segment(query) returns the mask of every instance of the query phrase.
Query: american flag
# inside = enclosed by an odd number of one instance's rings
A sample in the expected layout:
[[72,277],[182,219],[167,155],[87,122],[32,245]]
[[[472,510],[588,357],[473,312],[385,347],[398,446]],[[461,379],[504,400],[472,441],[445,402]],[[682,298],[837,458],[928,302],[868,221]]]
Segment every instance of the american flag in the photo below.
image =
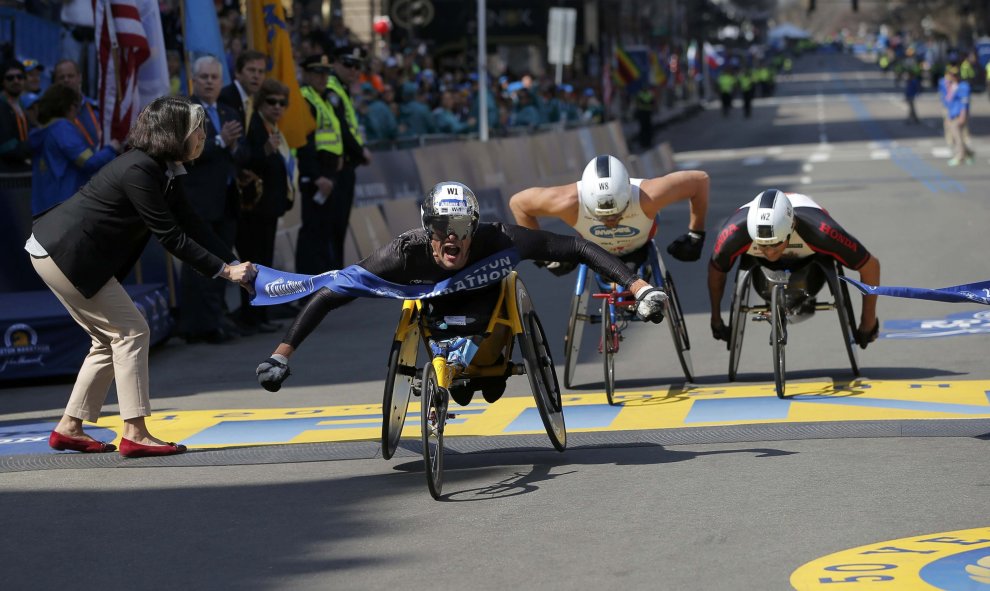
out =
[[96,29],[96,43],[99,65],[99,101],[104,142],[114,139],[123,142],[138,114],[140,108],[138,88],[138,69],[150,56],[149,44],[136,0],[93,0]]

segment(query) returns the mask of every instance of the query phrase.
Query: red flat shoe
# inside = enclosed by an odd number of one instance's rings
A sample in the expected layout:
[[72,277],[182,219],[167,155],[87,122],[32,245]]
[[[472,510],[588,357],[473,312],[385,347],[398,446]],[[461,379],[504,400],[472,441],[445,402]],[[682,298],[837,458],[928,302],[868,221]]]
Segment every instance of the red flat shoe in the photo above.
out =
[[104,453],[116,451],[116,446],[91,439],[85,438],[76,438],[63,435],[53,430],[49,439],[49,445],[52,449],[60,451],[68,450],[86,453]]
[[120,455],[126,458],[131,458],[174,455],[183,453],[188,449],[185,445],[170,442],[166,445],[146,445],[137,443],[122,437],[120,448]]

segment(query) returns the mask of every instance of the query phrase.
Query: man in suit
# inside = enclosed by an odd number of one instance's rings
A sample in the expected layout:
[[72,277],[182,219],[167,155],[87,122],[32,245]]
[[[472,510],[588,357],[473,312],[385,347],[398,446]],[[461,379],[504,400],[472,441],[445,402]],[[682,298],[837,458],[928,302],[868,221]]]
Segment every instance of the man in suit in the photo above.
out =
[[221,89],[218,101],[234,109],[238,114],[242,125],[246,131],[254,110],[253,98],[258,91],[265,77],[266,69],[266,55],[256,50],[248,50],[241,53],[237,58],[235,65],[235,81]]
[[[187,165],[187,174],[181,179],[194,209],[227,248],[233,248],[237,221],[237,193],[234,181],[237,171],[237,158],[244,156],[242,145],[243,127],[235,110],[218,102],[222,81],[222,65],[215,57],[207,56],[196,60],[193,65],[192,102],[202,105],[207,115],[204,122],[207,141],[201,156]],[[202,276],[186,265],[181,271],[181,311],[179,329],[188,342],[221,343],[235,336],[236,327],[225,323],[225,285]]]

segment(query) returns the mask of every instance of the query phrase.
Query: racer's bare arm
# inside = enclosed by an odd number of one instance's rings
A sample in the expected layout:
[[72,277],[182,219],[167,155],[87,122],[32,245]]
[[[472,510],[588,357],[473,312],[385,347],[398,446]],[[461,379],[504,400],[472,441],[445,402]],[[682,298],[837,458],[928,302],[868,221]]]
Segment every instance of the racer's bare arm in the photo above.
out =
[[[859,326],[860,333],[867,333],[873,330],[877,322],[876,310],[877,304],[877,296],[873,295],[863,295],[861,315]],[[880,262],[876,257],[871,255],[870,259],[859,269],[860,279],[864,284],[875,286],[880,285]]]
[[572,226],[577,222],[578,210],[578,195],[576,182],[565,185],[552,187],[534,187],[526,189],[517,193],[510,198],[509,205],[511,211],[517,225],[534,230],[540,228],[538,217],[555,217]]
[[711,313],[710,325],[713,333],[713,337],[719,340],[728,340],[728,330],[722,320],[720,308],[727,280],[727,273],[720,270],[710,263],[708,266],[708,287],[710,299]]
[[706,172],[698,170],[690,170],[671,173],[664,176],[644,180],[639,187],[646,196],[646,200],[641,199],[642,209],[647,216],[652,217],[664,208],[674,203],[685,200],[690,200],[690,213],[688,229],[697,232],[704,232],[709,199],[710,179]]

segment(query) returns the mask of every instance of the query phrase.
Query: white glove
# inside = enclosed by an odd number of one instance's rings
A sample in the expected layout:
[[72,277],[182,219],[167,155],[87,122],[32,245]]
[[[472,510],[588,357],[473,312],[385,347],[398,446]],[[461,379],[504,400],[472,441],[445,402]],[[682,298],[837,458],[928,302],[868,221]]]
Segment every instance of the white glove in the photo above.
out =
[[637,302],[636,309],[637,316],[644,321],[649,321],[657,324],[661,323],[664,317],[663,311],[664,303],[669,299],[665,292],[658,288],[650,286],[645,286],[636,293],[636,298]]

